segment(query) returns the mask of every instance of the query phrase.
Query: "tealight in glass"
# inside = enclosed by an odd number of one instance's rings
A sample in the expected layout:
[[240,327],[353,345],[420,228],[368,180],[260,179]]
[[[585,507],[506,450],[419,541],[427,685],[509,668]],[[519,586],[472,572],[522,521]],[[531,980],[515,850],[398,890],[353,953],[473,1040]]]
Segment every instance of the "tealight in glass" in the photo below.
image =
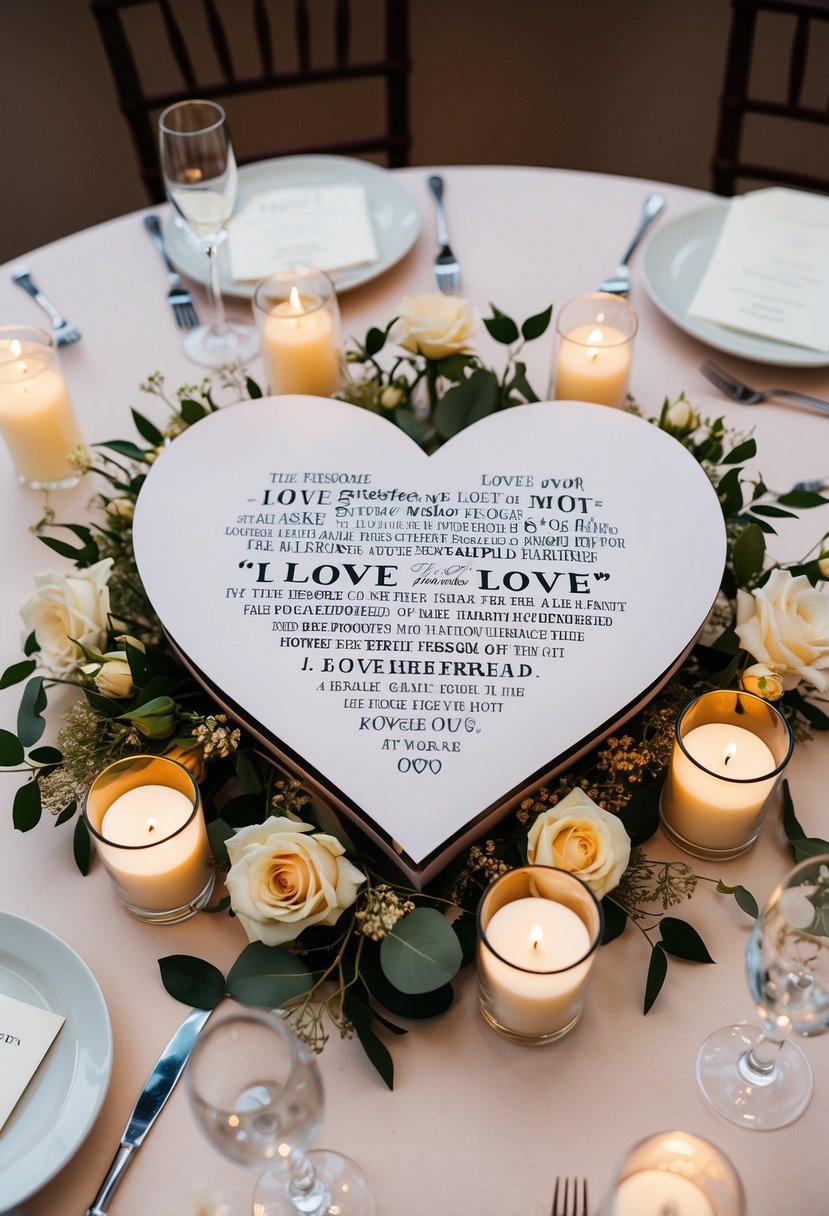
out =
[[115,762],[102,771],[91,784],[83,808],[83,816],[96,845],[97,852],[112,881],[119,901],[137,918],[151,923],[176,923],[191,916],[208,904],[215,878],[198,785],[190,771],[173,759],[150,755],[137,755]]
[[638,324],[636,312],[626,298],[609,293],[593,292],[573,299],[562,308],[557,321],[557,355],[549,389],[550,399],[584,401],[616,407],[624,406],[627,396],[632,362],[633,346]]
[[698,1136],[682,1131],[669,1131],[651,1136],[635,1145],[625,1156],[617,1168],[608,1194],[598,1216],[682,1216],[745,1216],[745,1198],[741,1181],[730,1161],[710,1142]]
[[661,797],[660,814],[663,828],[672,841],[690,855],[713,860],[726,860],[742,854],[756,842],[770,802],[793,750],[794,738],[790,726],[780,712],[766,700],[744,691],[717,690],[701,695],[684,708],[677,721],[671,764]]
[[58,367],[56,346],[53,335],[38,327],[27,325],[7,325],[0,327],[0,429],[20,480],[36,489],[49,490],[69,488],[77,484],[81,475],[72,459],[85,447],[64,380]]
[[343,379],[340,346],[340,315],[333,282],[324,272],[308,267],[292,266],[272,274],[257,285],[253,299],[253,311],[260,335],[270,392],[277,395],[296,394],[329,397],[341,386]]
[[486,888],[478,908],[478,981],[480,1006],[488,1024],[512,1041],[533,1045],[556,1041],[574,1027],[583,1009],[589,976],[602,933],[603,917],[599,904],[584,883],[569,872],[546,866],[526,866],[510,871]]

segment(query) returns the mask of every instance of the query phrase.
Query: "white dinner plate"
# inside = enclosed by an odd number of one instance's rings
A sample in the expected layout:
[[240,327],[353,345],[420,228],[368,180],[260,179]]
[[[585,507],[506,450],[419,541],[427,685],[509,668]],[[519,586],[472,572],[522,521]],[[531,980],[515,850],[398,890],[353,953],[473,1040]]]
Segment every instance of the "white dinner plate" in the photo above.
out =
[[[355,183],[364,187],[378,254],[377,261],[336,271],[331,276],[339,293],[376,278],[398,262],[409,250],[418,236],[420,224],[418,210],[406,187],[387,170],[370,162],[350,157],[309,155],[283,157],[243,166],[239,168],[239,198],[236,210],[238,215],[252,194],[283,187],[316,186]],[[164,222],[164,237],[169,256],[181,273],[198,282],[207,284],[209,277],[207,256],[192,233],[177,221],[172,210]],[[220,281],[222,293],[251,299],[256,285],[255,281],[239,281],[231,278],[228,245],[226,240],[219,248]]]
[[731,200],[723,200],[673,219],[654,230],[644,250],[642,262],[644,285],[654,304],[681,329],[715,349],[758,362],[787,367],[829,367],[829,354],[749,334],[689,315],[687,311],[711,258]]
[[75,1153],[95,1121],[108,1087],[112,1060],[112,1033],[105,1001],[95,978],[80,957],[54,934],[23,918],[0,911],[0,993],[62,1015],[66,1019],[44,1060],[0,1133],[0,1209],[13,1208],[46,1184]]

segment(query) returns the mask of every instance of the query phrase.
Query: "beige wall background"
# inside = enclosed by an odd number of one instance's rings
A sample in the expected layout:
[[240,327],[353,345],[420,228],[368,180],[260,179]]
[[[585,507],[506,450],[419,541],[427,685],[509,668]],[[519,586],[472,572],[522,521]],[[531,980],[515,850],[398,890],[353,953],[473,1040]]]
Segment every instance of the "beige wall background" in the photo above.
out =
[[[411,0],[413,164],[508,163],[577,168],[707,187],[729,22],[728,0]],[[2,108],[3,173],[0,182],[0,261],[10,260],[43,243],[147,204],[126,124],[117,107],[114,88],[96,25],[85,0],[0,0],[0,104]],[[353,94],[322,98],[300,91],[228,111],[237,147],[277,128],[289,144],[331,124],[343,130],[372,97]],[[148,26],[144,36],[153,72],[164,67],[164,50]],[[376,0],[357,0],[357,25],[370,30],[376,21]],[[239,33],[248,7],[245,0],[227,0],[228,26]],[[272,0],[274,22],[281,7],[291,14],[292,0]],[[196,0],[183,0],[185,8],[197,12]]]

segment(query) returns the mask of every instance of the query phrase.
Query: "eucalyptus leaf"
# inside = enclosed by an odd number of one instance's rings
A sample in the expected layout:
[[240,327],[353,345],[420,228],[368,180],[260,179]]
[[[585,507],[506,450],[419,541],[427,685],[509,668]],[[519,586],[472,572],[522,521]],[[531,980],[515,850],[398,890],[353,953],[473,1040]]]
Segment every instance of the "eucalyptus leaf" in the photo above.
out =
[[218,968],[204,960],[189,955],[170,955],[158,960],[162,983],[170,995],[176,1000],[199,1009],[214,1009],[225,996],[225,980]]
[[716,890],[721,893],[734,895],[736,901],[741,910],[754,919],[759,915],[759,908],[755,898],[748,889],[741,885],[728,886],[721,879],[717,884]]
[[38,783],[33,779],[18,789],[15,795],[13,803],[13,826],[20,831],[28,831],[35,827],[40,820],[42,812],[41,792]]
[[829,854],[829,842],[820,838],[808,837],[803,837],[792,842],[792,847],[794,854],[795,860],[799,862],[808,858],[819,856],[825,854]]
[[46,724],[42,714],[48,703],[44,687],[44,680],[42,676],[34,676],[26,684],[18,710],[17,723],[17,732],[20,742],[26,747],[30,747],[37,743],[45,730]]
[[666,978],[668,964],[666,954],[659,942],[653,946],[647,977],[643,1011],[645,1015],[649,1012],[658,996]]
[[73,854],[76,865],[81,874],[85,876],[89,873],[91,858],[91,842],[89,832],[84,817],[79,817],[76,822],[73,837]]
[[259,941],[247,945],[227,975],[227,992],[242,1005],[275,1009],[307,993],[313,987],[313,977],[304,963],[288,951],[279,947],[270,947]]
[[698,963],[714,963],[700,935],[691,925],[679,918],[664,915],[658,924],[663,948],[673,956]]
[[7,668],[0,679],[0,689],[4,689],[22,681],[30,675],[36,670],[37,664],[35,660],[27,659],[12,665]]
[[420,907],[404,916],[382,941],[380,955],[383,971],[391,983],[403,993],[420,993],[432,991],[451,980],[460,968],[463,955],[459,940],[444,916],[434,908]]
[[0,767],[16,767],[24,761],[25,750],[18,737],[6,729],[0,729]]
[[448,983],[429,992],[412,994],[402,992],[391,984],[384,974],[379,958],[379,948],[364,951],[361,961],[361,974],[363,981],[370,993],[378,1003],[395,1015],[419,1020],[437,1016],[447,1011],[452,1004],[455,996],[453,986]]

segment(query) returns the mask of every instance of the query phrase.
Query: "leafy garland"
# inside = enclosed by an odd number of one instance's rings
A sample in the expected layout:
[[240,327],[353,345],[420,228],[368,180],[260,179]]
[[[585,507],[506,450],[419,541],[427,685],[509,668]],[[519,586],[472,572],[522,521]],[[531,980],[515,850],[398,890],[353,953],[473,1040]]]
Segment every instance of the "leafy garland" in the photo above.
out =
[[[318,1051],[333,1028],[343,1036],[355,1035],[387,1085],[393,1087],[393,1059],[376,1030],[406,1034],[391,1017],[426,1018],[446,1011],[453,1001],[452,978],[475,955],[475,906],[490,880],[527,859],[527,829],[575,786],[621,819],[634,846],[620,885],[603,898],[606,942],[634,923],[651,947],[643,1009],[649,1011],[665,979],[669,956],[705,963],[713,961],[695,928],[668,911],[692,896],[700,881],[716,883],[684,863],[653,860],[641,848],[658,827],[658,800],[680,707],[705,688],[735,686],[750,659],[735,632],[735,598],[764,585],[774,568],[805,576],[813,586],[829,575],[824,536],[808,558],[788,566],[769,565],[764,542],[775,521],[829,501],[808,487],[774,495],[761,480],[747,480],[744,464],[756,455],[755,440],[727,431],[722,419],[702,419],[683,395],[648,420],[683,444],[706,470],[717,492],[726,522],[728,553],[720,600],[708,625],[709,645],[699,645],[679,673],[634,721],[557,781],[528,797],[492,838],[473,846],[430,893],[418,893],[389,881],[356,849],[337,821],[256,750],[254,740],[225,720],[170,649],[140,584],[132,544],[133,510],[149,467],[165,444],[215,410],[262,394],[241,368],[230,368],[170,396],[159,373],[139,387],[169,409],[164,429],[133,408],[133,419],[142,443],[111,439],[82,463],[106,483],[91,504],[100,517],[90,525],[57,524],[50,508],[35,529],[44,545],[74,565],[73,578],[107,577],[109,617],[95,645],[68,637],[71,658],[60,673],[48,669],[34,631],[26,639],[23,659],[0,676],[0,689],[23,683],[16,734],[0,730],[0,766],[27,774],[13,801],[16,829],[29,832],[47,811],[58,825],[74,820],[74,857],[84,875],[91,863],[90,841],[78,807],[90,782],[103,766],[123,756],[145,751],[172,756],[192,769],[200,783],[215,864],[223,872],[229,865],[226,841],[239,829],[274,816],[312,822],[313,830],[337,837],[366,874],[356,901],[331,926],[310,925],[287,948],[254,941],[244,949],[226,977],[210,963],[183,955],[160,959],[161,978],[170,994],[188,1004],[212,1008],[227,994],[248,1005],[290,1008],[291,1024]],[[537,400],[518,355],[522,345],[546,331],[551,309],[519,325],[496,309],[484,322],[491,336],[508,348],[502,375],[484,366],[464,337],[453,350],[427,353],[416,343],[397,349],[385,363],[377,357],[395,342],[396,321],[356,343],[347,358],[357,373],[340,397],[387,416],[430,451],[465,426],[496,410]],[[812,692],[801,685],[784,692],[778,703],[801,735],[829,728],[829,719]],[[65,713],[55,746],[41,746],[50,689],[65,683],[83,694]],[[785,788],[783,827],[797,857],[829,850],[829,843],[805,835]],[[751,892],[719,883],[749,916],[758,914]],[[227,911],[227,895],[207,911]],[[419,401],[419,385],[427,386],[427,402]]]

